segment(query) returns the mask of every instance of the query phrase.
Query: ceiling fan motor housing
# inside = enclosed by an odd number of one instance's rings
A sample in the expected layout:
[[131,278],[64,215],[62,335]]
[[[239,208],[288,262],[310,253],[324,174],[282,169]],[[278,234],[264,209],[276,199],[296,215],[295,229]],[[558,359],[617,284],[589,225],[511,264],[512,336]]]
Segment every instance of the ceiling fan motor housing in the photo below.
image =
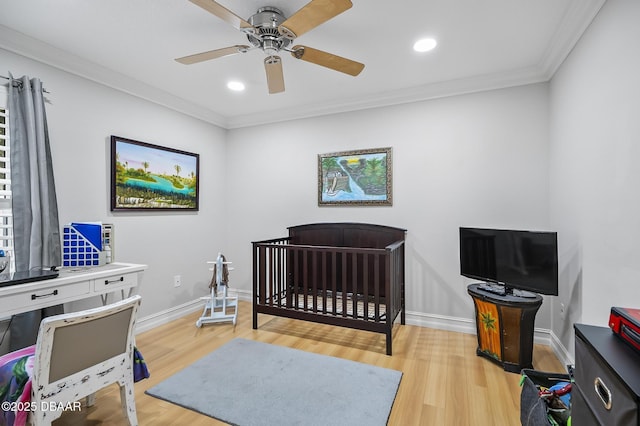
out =
[[282,36],[278,30],[278,26],[286,20],[283,14],[278,8],[266,6],[258,9],[257,13],[250,17],[248,21],[257,31],[247,34],[247,38],[251,44],[262,49],[268,55],[274,55],[282,49],[287,47],[291,42],[291,40]]

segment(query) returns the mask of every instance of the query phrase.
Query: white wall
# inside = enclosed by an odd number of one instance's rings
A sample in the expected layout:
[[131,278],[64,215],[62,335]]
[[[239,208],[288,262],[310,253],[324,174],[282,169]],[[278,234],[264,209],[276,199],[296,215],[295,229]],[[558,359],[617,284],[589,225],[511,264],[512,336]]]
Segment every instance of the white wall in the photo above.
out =
[[[116,224],[116,260],[149,264],[141,290],[144,299],[141,316],[157,313],[202,296],[210,276],[204,263],[221,250],[234,262],[231,285],[248,292],[251,287],[251,241],[285,235],[287,226],[318,221],[361,221],[407,228],[407,300],[409,312],[473,318],[473,306],[466,292],[467,281],[458,275],[457,228],[462,225],[558,230],[560,246],[560,297],[547,298],[537,318],[537,327],[551,328],[566,348],[573,349],[572,322],[606,325],[610,306],[638,306],[640,276],[638,234],[640,169],[637,165],[640,154],[640,57],[636,51],[640,33],[640,2],[632,0],[609,0],[549,85],[542,84],[228,131],[0,49],[1,72],[40,77],[49,91],[48,113],[61,222],[102,220]],[[199,213],[113,213],[109,211],[108,137],[112,134],[199,153],[201,157],[201,205]],[[317,207],[317,154],[336,151],[393,146],[394,207]],[[172,277],[181,274],[183,287],[174,289]]]
[[551,131],[551,203],[552,223],[561,233],[561,293],[556,303],[566,303],[567,310],[564,318],[559,315],[559,305],[553,311],[552,329],[567,348],[573,349],[573,322],[580,322],[607,327],[610,308],[614,306],[640,307],[640,228],[638,224],[640,216],[640,168],[638,164],[640,160],[640,57],[638,53],[640,2],[632,0],[609,0],[605,4],[570,56],[552,80],[550,93]]
[[[286,226],[323,221],[357,221],[390,225],[407,229],[407,310],[411,312],[472,319],[474,315],[472,302],[466,291],[467,280],[459,275],[458,226],[479,226],[527,229],[549,229],[548,178],[548,85],[539,84],[430,101],[233,130],[228,135],[227,160],[228,191],[234,195],[228,199],[227,254],[235,262],[230,284],[248,291],[251,289],[251,241],[286,236]],[[383,147],[393,147],[393,207],[318,207],[317,202],[317,155],[344,150]],[[551,328],[546,301],[537,318],[537,327]]]
[[[539,84],[403,105],[226,131],[137,98],[13,54],[0,50],[0,62],[15,75],[39,76],[51,93],[48,112],[61,222],[99,220],[116,224],[116,260],[149,264],[141,290],[144,302],[141,316],[154,314],[190,301],[205,293],[210,275],[204,262],[221,250],[234,264],[230,286],[250,294],[251,286],[251,241],[286,235],[286,226],[321,221],[361,221],[407,228],[407,309],[411,314],[473,319],[473,304],[465,289],[469,281],[459,276],[458,253],[458,226],[481,226],[526,229],[549,229],[549,205],[548,84]],[[108,137],[112,134],[199,153],[201,157],[201,207],[199,213],[113,213],[109,211]],[[390,207],[318,207],[317,202],[317,154],[337,151],[392,146],[394,205]],[[550,328],[549,302],[545,302],[537,318],[537,327]],[[173,288],[173,275],[182,274],[183,287]]]
[[[219,206],[224,205],[227,194],[223,189],[226,173],[226,132],[220,128],[132,96],[0,49],[1,75],[11,72],[16,77],[24,75],[40,78],[49,92],[47,113],[61,225],[74,221],[101,221],[115,224],[115,242],[114,253],[116,261],[148,264],[140,291],[143,298],[140,317],[159,312],[206,295],[210,274],[206,260],[213,260],[224,244],[225,213]],[[110,211],[109,192],[110,134],[192,152],[200,153],[200,210],[196,213],[114,213]],[[173,275],[182,275],[182,287],[173,288]]]

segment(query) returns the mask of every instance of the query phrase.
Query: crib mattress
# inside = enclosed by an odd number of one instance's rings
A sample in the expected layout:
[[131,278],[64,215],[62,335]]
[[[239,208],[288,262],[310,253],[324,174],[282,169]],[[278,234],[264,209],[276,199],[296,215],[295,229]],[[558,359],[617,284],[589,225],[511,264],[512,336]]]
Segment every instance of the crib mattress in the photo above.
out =
[[[287,298],[285,293],[273,296],[273,304],[280,307],[315,312],[329,315],[350,317],[351,318],[366,319],[370,321],[376,321],[376,304],[371,300],[366,301],[362,296],[349,294],[346,297],[346,304],[345,299],[341,293],[333,294],[329,293],[325,298],[321,295],[306,294],[308,295],[300,294],[291,298],[291,304],[287,305]],[[382,301],[378,307],[378,322],[382,322],[386,321],[386,305]],[[316,305],[314,310],[314,300]],[[335,301],[335,311],[334,308],[334,299]]]

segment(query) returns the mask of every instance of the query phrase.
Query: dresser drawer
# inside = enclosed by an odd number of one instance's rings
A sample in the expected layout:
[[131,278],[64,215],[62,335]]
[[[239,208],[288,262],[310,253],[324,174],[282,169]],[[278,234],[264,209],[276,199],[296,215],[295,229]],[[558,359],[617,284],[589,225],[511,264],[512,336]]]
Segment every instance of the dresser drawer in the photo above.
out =
[[89,294],[91,290],[90,283],[86,281],[72,284],[39,286],[28,290],[2,296],[0,299],[0,311],[11,311],[16,306],[24,306],[28,310],[39,309],[39,308],[52,306],[76,299],[80,296]]
[[575,367],[574,376],[581,398],[592,414],[601,424],[612,425],[638,425],[638,404],[635,397],[613,371],[609,365],[603,361],[600,355],[589,345],[577,335],[575,343]]
[[93,280],[94,291],[98,292],[102,292],[120,289],[121,288],[129,288],[134,287],[138,285],[138,273],[129,273],[127,274],[121,274],[112,276],[108,276],[103,278]]

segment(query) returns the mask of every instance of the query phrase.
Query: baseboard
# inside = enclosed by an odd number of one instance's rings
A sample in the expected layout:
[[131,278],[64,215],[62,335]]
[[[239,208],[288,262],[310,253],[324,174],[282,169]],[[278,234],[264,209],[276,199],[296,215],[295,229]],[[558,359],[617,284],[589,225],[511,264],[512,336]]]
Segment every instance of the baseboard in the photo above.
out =
[[[471,319],[462,318],[416,312],[407,312],[405,318],[407,324],[412,325],[469,334],[477,334],[476,329],[475,321]],[[573,359],[571,355],[558,338],[550,329],[534,328],[534,343],[550,346],[554,353],[564,365],[573,364]]]
[[419,312],[406,312],[405,316],[406,324],[449,331],[460,332],[468,334],[476,334],[475,322],[473,320],[469,319],[432,314],[428,314]]
[[136,321],[135,334],[138,334],[152,329],[180,318],[198,310],[202,309],[203,305],[201,300],[197,299],[154,314],[140,318]]
[[[454,317],[432,314],[428,314],[417,312],[406,312],[406,324],[438,329],[447,331],[460,332],[468,334],[476,334],[476,326],[475,321],[471,319]],[[551,331],[547,329],[537,328],[534,331],[534,343],[552,346],[551,341]]]
[[[170,322],[177,319],[203,309],[203,302],[199,297],[198,299],[190,301],[151,315],[139,318],[136,322],[135,334],[141,333]],[[231,290],[230,293],[236,295],[241,300],[250,302],[252,292],[240,289],[235,291]]]
[[547,329],[539,328],[534,328],[534,344],[540,344],[548,346],[551,346],[551,337],[552,333],[551,330]]
[[[475,321],[471,319],[416,312],[406,312],[405,317],[405,324],[476,335],[476,328]],[[135,334],[141,333],[192,313],[203,308],[203,303],[201,299],[196,299],[155,314],[137,319]],[[540,328],[534,328],[534,343],[550,346],[560,361],[566,365],[574,363],[570,354],[551,330]],[[231,292],[241,300],[251,302],[253,292],[239,289]]]
[[562,343],[554,333],[551,333],[551,340],[550,345],[558,358],[564,365],[575,365],[575,360],[571,354]]

